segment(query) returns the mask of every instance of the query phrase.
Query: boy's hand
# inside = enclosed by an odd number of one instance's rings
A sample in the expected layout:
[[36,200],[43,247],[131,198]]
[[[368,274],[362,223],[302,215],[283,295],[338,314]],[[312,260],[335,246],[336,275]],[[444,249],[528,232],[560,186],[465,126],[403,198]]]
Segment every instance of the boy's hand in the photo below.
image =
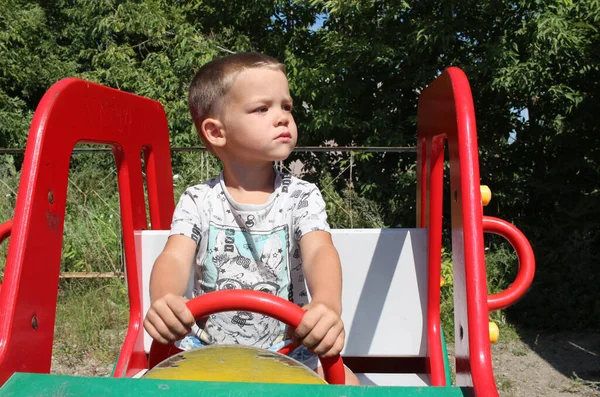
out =
[[316,302],[312,302],[304,307],[306,312],[300,324],[294,332],[294,336],[304,345],[319,356],[328,357],[334,356],[340,353],[344,346],[345,334],[344,325],[338,313],[321,303]]
[[155,340],[164,344],[171,343],[183,338],[191,329],[195,321],[194,317],[186,305],[186,298],[172,294],[167,294],[164,296],[154,301],[149,310],[144,321],[144,327],[151,337]]

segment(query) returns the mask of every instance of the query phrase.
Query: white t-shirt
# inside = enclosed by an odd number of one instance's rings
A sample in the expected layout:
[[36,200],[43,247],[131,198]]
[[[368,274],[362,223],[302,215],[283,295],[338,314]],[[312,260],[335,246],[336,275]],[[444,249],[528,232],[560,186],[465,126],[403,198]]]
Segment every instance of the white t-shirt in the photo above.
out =
[[[220,290],[233,289],[257,290],[279,296],[302,306],[307,303],[307,293],[304,281],[299,241],[308,232],[320,230],[329,231],[324,201],[319,190],[315,185],[276,170],[274,190],[265,204],[260,205],[236,203],[229,194],[225,186],[222,174],[202,184],[190,187],[183,194],[174,212],[170,235],[185,235],[197,242],[197,251],[194,264],[194,296]],[[264,315],[240,311],[212,315],[192,330],[206,344],[240,344],[267,348],[282,340],[285,336],[285,326],[276,320]]]

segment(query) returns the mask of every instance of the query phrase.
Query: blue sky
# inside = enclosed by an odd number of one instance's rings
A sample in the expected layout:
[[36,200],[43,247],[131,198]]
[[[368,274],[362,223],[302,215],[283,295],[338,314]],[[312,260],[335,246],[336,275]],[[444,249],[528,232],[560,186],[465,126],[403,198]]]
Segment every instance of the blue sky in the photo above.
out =
[[327,19],[327,15],[322,13],[317,15],[316,20],[312,27],[311,26],[311,30],[316,30],[320,28],[323,24],[326,19]]

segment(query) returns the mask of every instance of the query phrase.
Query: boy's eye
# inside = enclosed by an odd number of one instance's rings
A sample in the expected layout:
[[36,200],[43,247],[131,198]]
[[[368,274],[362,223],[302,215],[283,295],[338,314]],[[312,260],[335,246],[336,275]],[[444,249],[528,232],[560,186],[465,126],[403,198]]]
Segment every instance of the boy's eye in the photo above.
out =
[[262,106],[260,107],[256,109],[255,108],[255,112],[259,113],[263,113],[268,111],[268,108],[266,106]]
[[291,112],[292,110],[292,106],[291,104],[287,104],[283,106],[283,109],[286,111]]

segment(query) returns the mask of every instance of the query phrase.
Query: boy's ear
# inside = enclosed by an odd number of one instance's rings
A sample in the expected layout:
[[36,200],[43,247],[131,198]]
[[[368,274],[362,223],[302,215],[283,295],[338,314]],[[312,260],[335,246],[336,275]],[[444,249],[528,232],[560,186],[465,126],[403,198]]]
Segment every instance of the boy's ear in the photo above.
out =
[[207,118],[202,122],[201,127],[201,132],[209,144],[214,147],[223,147],[225,144],[225,137],[224,126],[222,122],[217,119],[211,118]]

